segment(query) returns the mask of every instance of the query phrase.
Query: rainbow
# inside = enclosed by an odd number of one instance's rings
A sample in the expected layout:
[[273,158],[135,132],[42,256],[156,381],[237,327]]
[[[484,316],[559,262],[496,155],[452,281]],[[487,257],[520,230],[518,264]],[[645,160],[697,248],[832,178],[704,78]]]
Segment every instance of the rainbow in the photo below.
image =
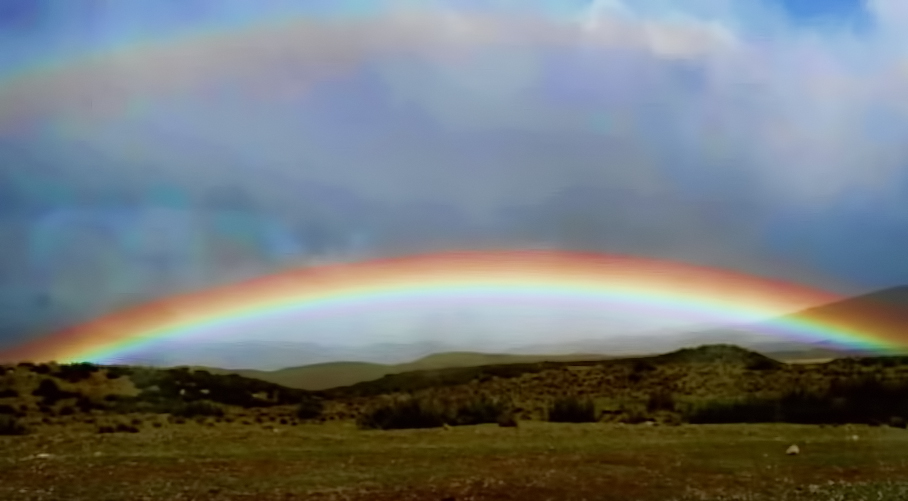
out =
[[160,340],[209,330],[215,333],[246,323],[260,322],[289,313],[356,314],[366,307],[409,308],[428,300],[465,298],[486,301],[518,301],[522,300],[590,302],[601,308],[639,308],[650,314],[698,314],[726,321],[778,318],[765,324],[771,332],[791,338],[833,342],[843,346],[873,349],[894,349],[908,347],[908,338],[898,329],[873,324],[866,318],[855,320],[786,314],[809,307],[842,299],[834,294],[807,287],[743,274],[673,262],[607,254],[549,251],[475,251],[449,252],[348,263],[307,267],[207,290],[175,296],[120,311],[17,346],[0,353],[0,361],[97,361]]

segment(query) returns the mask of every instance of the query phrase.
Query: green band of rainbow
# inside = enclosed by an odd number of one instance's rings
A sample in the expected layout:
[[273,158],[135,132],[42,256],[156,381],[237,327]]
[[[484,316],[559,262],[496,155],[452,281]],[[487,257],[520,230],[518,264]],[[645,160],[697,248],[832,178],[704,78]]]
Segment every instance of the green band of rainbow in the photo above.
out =
[[836,301],[838,296],[803,286],[704,267],[632,257],[587,253],[536,251],[491,251],[487,252],[453,252],[299,269],[219,288],[169,298],[118,312],[0,353],[0,360],[48,360],[69,361],[106,359],[160,340],[207,331],[212,335],[238,325],[253,325],[286,315],[352,315],[371,308],[418,308],[422,304],[451,300],[581,303],[602,308],[638,308],[649,314],[684,315],[730,322],[745,322],[780,317],[764,325],[767,333],[793,339],[829,341],[848,348],[893,349],[908,347],[908,339],[900,330],[867,318],[823,318],[807,315],[781,316],[804,308]]

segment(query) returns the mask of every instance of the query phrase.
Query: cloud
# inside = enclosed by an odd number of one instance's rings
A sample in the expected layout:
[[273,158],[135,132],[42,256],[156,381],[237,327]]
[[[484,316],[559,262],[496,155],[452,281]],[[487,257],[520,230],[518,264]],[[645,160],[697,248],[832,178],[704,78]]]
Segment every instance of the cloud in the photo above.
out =
[[[765,3],[727,0],[688,1],[500,2],[397,2],[381,14],[286,18],[261,17],[240,27],[218,21],[189,31],[69,57],[6,76],[0,83],[0,129],[29,138],[29,145],[75,193],[105,182],[142,189],[162,180],[185,188],[200,205],[175,217],[179,224],[234,207],[211,207],[209,193],[240,186],[281,254],[280,266],[313,249],[349,252],[356,246],[370,252],[408,252],[442,246],[483,247],[548,245],[665,257],[826,284],[824,273],[845,273],[850,247],[837,250],[838,259],[818,259],[823,244],[885,240],[898,218],[906,162],[908,64],[903,50],[908,17],[902,2],[877,0],[867,6],[877,25],[862,34],[827,26],[804,28]],[[842,216],[857,210],[851,196],[868,203],[861,217],[890,218],[876,227]],[[39,167],[11,160],[0,168],[25,178]],[[269,271],[275,264],[247,256],[248,273]],[[224,257],[212,275],[246,268]],[[884,250],[859,254],[864,261],[886,263]],[[774,234],[796,242],[783,249],[766,244]],[[876,284],[894,268],[881,265],[872,283]],[[832,237],[848,220],[848,237]],[[831,263],[827,269],[808,270],[813,263]],[[68,291],[79,291],[79,280],[72,279]]]
[[[878,0],[868,6],[880,25],[876,31],[860,36],[845,32],[819,32],[790,27],[770,8],[747,11],[751,17],[743,20],[739,2],[713,0],[688,3],[685,10],[656,1],[628,3],[613,0],[595,2],[559,18],[540,9],[518,8],[503,2],[495,10],[441,5],[390,9],[378,16],[331,23],[315,19],[299,18],[218,32],[216,28],[159,42],[124,47],[8,78],[0,88],[0,120],[12,128],[36,117],[111,120],[142,113],[142,103],[206,94],[213,89],[240,88],[243,98],[257,102],[292,101],[320,86],[351,77],[367,63],[375,66],[389,92],[435,116],[445,126],[460,128],[578,129],[590,127],[582,115],[532,94],[552,70],[546,54],[570,61],[570,71],[584,73],[591,103],[609,100],[608,93],[625,79],[627,114],[639,125],[627,133],[634,139],[647,136],[647,120],[664,123],[661,132],[685,137],[686,147],[705,157],[721,156],[723,151],[747,152],[746,168],[762,171],[770,190],[805,200],[827,199],[856,184],[880,187],[906,160],[902,141],[882,139],[870,129],[884,108],[890,136],[906,131],[906,61],[892,44],[908,21],[901,2]],[[680,64],[700,75],[699,83],[679,82],[672,75]],[[627,75],[608,61],[622,59]]]

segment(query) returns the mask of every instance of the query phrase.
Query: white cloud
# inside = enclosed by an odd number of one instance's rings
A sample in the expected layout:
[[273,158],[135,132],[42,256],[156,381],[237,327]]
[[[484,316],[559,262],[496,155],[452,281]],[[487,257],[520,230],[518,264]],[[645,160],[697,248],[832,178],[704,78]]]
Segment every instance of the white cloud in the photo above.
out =
[[[300,20],[107,53],[71,65],[9,79],[0,86],[0,123],[15,127],[32,116],[70,116],[81,125],[87,117],[103,120],[122,117],[137,98],[184,98],[230,80],[262,101],[297,95],[317,84],[350,74],[363,63],[374,63],[390,92],[428,112],[448,127],[482,130],[509,128],[558,132],[589,127],[582,110],[548,102],[532,92],[551,74],[545,54],[567,59],[577,72],[589,76],[590,101],[609,101],[608,93],[622,80],[627,94],[616,113],[629,114],[638,124],[655,114],[665,133],[684,139],[687,150],[708,157],[722,150],[747,159],[733,166],[718,160],[720,167],[757,170],[770,190],[806,200],[823,200],[857,184],[882,183],[905,166],[906,152],[898,138],[908,134],[908,85],[908,57],[902,49],[908,26],[908,9],[900,0],[874,0],[869,6],[882,28],[865,35],[795,29],[781,19],[778,12],[731,0],[706,0],[683,2],[596,0],[570,16],[550,17],[507,1],[497,4],[497,14],[446,2],[389,10],[385,17],[339,23]],[[893,135],[885,141],[865,130],[874,109],[891,109],[885,125]],[[672,81],[675,64],[685,64],[703,77],[694,84]],[[624,139],[636,141],[651,131],[629,129]],[[626,75],[616,74],[615,58],[627,58]]]

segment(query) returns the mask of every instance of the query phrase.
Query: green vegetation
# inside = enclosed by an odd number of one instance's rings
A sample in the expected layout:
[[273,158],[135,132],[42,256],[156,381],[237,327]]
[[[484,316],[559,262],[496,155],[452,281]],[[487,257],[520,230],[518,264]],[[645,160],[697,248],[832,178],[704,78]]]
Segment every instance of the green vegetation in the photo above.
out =
[[324,410],[324,404],[322,400],[317,398],[305,398],[298,406],[296,410],[296,415],[299,419],[306,420],[316,419],[320,417]]
[[0,435],[6,436],[15,435],[24,435],[28,433],[28,429],[18,421],[16,417],[4,414],[0,416]]
[[662,389],[651,393],[647,402],[647,412],[656,412],[661,411],[674,412],[676,409],[676,403],[673,394],[669,391]]
[[172,415],[185,418],[204,417],[223,417],[225,413],[222,407],[212,402],[206,401],[194,401],[176,406],[171,412]]
[[556,399],[549,408],[547,414],[549,422],[576,423],[593,422],[597,421],[594,402],[590,399],[583,399],[571,396]]
[[456,407],[455,416],[450,424],[463,425],[474,425],[486,423],[495,423],[508,414],[509,406],[503,402],[486,397],[479,397],[468,401]]
[[527,365],[543,362],[565,362],[603,360],[613,358],[597,354],[557,355],[529,355],[491,354],[471,352],[447,352],[429,355],[409,363],[390,365],[362,362],[334,362],[287,368],[275,371],[207,369],[216,374],[236,374],[289,387],[317,391],[354,385],[360,383],[377,380],[385,376],[417,371],[433,371],[445,369],[470,368],[485,366],[519,364]]
[[99,371],[99,367],[93,364],[87,363],[76,363],[70,364],[61,365],[57,372],[53,373],[54,376],[62,380],[72,383],[77,383],[83,380],[90,378],[92,374]]
[[445,414],[439,406],[432,402],[411,398],[381,405],[362,415],[357,423],[360,428],[375,429],[413,429],[442,427],[445,423]]
[[410,429],[443,427],[445,424],[454,426],[496,423],[507,414],[509,406],[502,402],[485,397],[481,397],[463,402],[444,402],[427,398],[407,397],[379,405],[362,414],[357,422],[359,427],[369,429]]
[[[0,500],[12,501],[37,499],[36,488],[61,494],[43,499],[88,500],[143,499],[149,501],[193,499],[197,501],[315,499],[327,501],[490,500],[710,501],[908,500],[908,471],[904,467],[908,431],[882,427],[853,426],[846,429],[798,425],[717,425],[634,428],[609,424],[576,425],[541,422],[522,423],[518,433],[492,425],[384,432],[362,432],[347,424],[310,424],[287,428],[279,435],[257,426],[234,425],[209,428],[191,422],[183,426],[148,427],[139,433],[86,434],[61,431],[50,440],[0,436],[0,449],[8,460],[0,461]],[[796,443],[802,448],[799,457],[785,456],[785,448]],[[858,441],[844,439],[858,434]]]
[[827,390],[822,392],[799,389],[790,390],[778,397],[756,398],[752,397],[730,401],[712,401],[701,404],[689,410],[687,418],[691,423],[758,423],[779,422],[813,424],[831,424],[862,423],[866,424],[901,423],[908,417],[908,382],[885,382],[873,376],[852,380],[834,380]]
[[42,380],[39,384],[38,388],[33,391],[31,395],[42,397],[45,404],[52,405],[63,399],[72,398],[76,398],[80,396],[78,393],[75,393],[61,390],[57,383],[54,379],[47,378]]

